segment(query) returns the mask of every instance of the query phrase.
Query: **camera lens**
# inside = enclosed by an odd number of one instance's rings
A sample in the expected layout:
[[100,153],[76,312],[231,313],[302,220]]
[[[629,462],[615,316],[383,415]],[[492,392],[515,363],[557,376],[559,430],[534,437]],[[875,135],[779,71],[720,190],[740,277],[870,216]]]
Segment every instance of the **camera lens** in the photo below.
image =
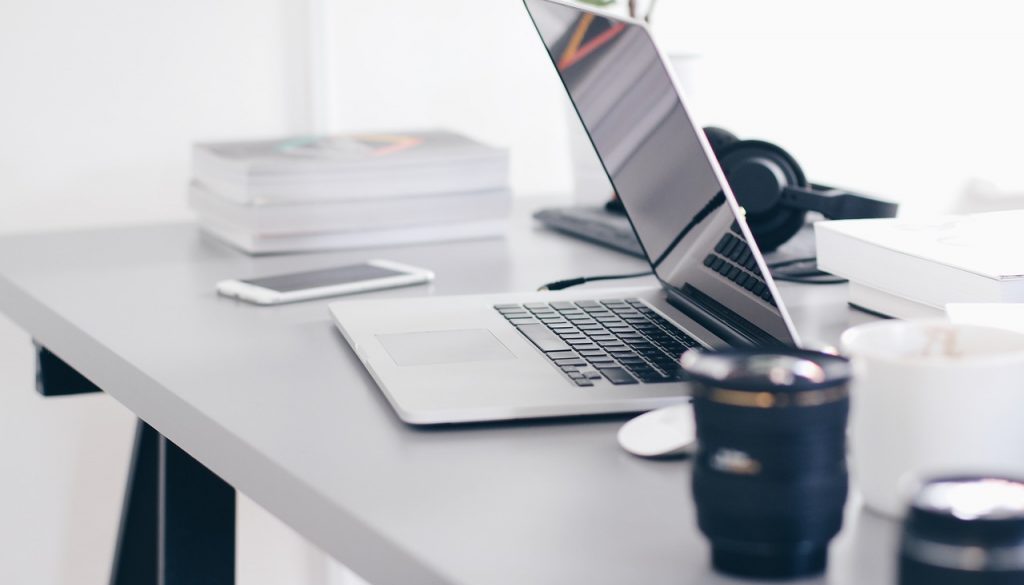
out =
[[1017,480],[987,477],[938,479],[927,483],[913,499],[905,524],[900,556],[900,585],[1007,585],[1024,583],[1024,483]]
[[713,568],[725,573],[758,578],[790,578],[821,573],[826,566],[828,541],[840,530],[848,486],[845,433],[849,404],[847,383],[851,375],[848,361],[841,357],[809,351],[736,349],[718,352],[686,352],[681,364],[695,382],[694,399],[698,444],[693,473],[693,489],[699,528],[711,540]]

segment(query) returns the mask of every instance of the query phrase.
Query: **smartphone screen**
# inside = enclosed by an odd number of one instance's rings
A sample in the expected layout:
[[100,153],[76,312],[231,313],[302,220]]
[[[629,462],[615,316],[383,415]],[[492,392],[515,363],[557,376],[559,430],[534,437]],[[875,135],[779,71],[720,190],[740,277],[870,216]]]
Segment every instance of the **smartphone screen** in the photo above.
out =
[[322,270],[245,280],[241,282],[269,289],[278,292],[290,292],[333,285],[346,284],[406,274],[407,273],[367,264],[352,265]]

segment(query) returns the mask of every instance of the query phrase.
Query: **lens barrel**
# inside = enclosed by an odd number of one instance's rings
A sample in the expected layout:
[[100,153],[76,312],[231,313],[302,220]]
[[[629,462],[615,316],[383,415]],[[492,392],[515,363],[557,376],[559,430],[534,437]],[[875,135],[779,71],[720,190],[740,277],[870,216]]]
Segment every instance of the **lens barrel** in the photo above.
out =
[[791,578],[822,573],[827,563],[827,545],[842,526],[842,514],[848,491],[845,436],[849,405],[847,384],[851,375],[848,361],[830,354],[798,350],[739,349],[716,352],[686,352],[681,364],[695,382],[694,403],[697,427],[698,447],[693,473],[693,490],[699,527],[712,543],[712,566],[723,573],[760,578]]
[[905,523],[900,555],[900,585],[1007,585],[1024,583],[1024,481],[991,477],[963,477],[934,480],[923,486],[913,500]]

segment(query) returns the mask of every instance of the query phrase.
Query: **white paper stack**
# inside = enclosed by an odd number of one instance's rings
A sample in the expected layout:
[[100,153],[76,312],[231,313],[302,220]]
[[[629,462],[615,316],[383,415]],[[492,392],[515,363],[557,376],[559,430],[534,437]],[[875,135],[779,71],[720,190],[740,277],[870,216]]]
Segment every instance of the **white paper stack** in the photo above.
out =
[[820,269],[848,279],[850,283],[849,303],[883,315],[904,318],[940,316],[948,303],[993,303],[1024,302],[1024,210],[1009,211],[944,217],[922,220],[880,219],[828,221],[815,223],[818,263]]
[[503,234],[510,203],[507,152],[450,132],[434,131],[392,134],[298,137],[261,141],[196,144],[193,152],[194,178],[188,197],[203,229],[237,247],[254,254],[404,244],[420,242],[498,236]]

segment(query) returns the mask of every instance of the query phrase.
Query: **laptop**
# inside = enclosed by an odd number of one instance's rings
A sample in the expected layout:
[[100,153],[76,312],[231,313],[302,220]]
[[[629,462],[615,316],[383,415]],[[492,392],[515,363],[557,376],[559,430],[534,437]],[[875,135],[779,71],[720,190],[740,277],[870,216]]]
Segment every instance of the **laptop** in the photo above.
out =
[[644,411],[686,400],[690,387],[678,367],[678,357],[688,349],[798,344],[796,332],[760,253],[702,131],[689,114],[671,70],[644,23],[552,0],[523,0],[618,195],[659,285],[640,289],[590,289],[410,299],[346,300],[329,305],[337,326],[404,422],[420,425]]

